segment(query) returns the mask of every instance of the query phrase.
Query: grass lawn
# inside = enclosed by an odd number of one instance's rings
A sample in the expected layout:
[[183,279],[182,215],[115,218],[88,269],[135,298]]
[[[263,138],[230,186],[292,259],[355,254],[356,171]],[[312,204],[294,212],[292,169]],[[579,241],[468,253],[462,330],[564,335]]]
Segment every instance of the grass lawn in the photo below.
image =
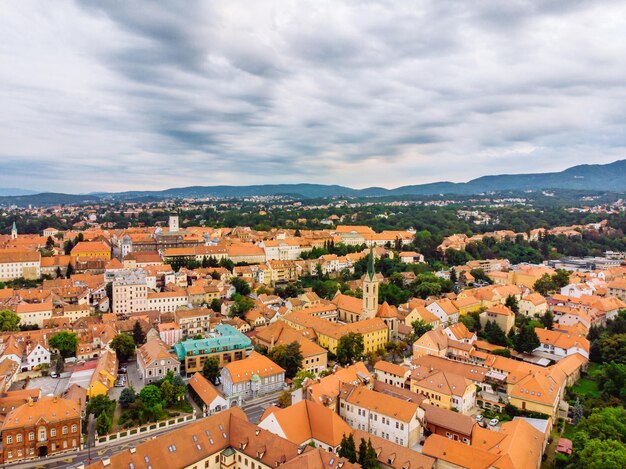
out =
[[586,374],[590,377],[595,377],[601,369],[602,365],[597,363],[590,363],[587,370]]
[[572,388],[573,392],[578,395],[582,397],[586,397],[599,398],[600,394],[597,383],[591,379],[581,378]]
[[562,435],[563,438],[572,439],[575,433],[575,428],[574,426],[570,424],[566,424],[564,431]]

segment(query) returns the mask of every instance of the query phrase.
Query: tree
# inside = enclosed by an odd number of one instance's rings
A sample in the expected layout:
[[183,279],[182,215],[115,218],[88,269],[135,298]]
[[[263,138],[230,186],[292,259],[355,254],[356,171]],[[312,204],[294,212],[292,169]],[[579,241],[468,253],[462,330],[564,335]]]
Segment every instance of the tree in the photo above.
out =
[[168,408],[175,404],[177,398],[176,394],[176,390],[173,384],[169,381],[165,380],[161,385],[160,389],[162,398]]
[[554,283],[551,276],[549,274],[545,274],[536,281],[533,287],[534,290],[539,293],[543,296],[547,296],[549,293],[555,289]]
[[493,321],[488,321],[485,325],[484,331],[487,341],[493,344],[503,346],[508,346],[508,341],[506,335],[502,329]]
[[575,404],[572,411],[572,422],[574,426],[578,425],[578,424],[583,417],[583,408],[582,403],[581,403],[579,398],[577,396]]
[[529,353],[533,352],[536,348],[540,346],[540,342],[538,337],[535,331],[533,326],[529,324],[521,327],[519,333],[514,337],[513,341],[515,350],[520,353]]
[[359,447],[358,462],[361,466],[362,467],[364,467],[367,454],[367,442],[363,439],[365,438],[361,438]]
[[281,394],[278,399],[278,403],[280,407],[285,408],[291,406],[292,402],[292,399],[291,394],[288,390],[284,390]]
[[300,389],[303,385],[304,380],[308,378],[308,379],[312,380],[315,379],[315,375],[312,372],[304,370],[299,370],[293,379],[293,385],[295,389]]
[[0,311],[0,331],[15,331],[19,330],[19,326],[20,318],[17,314],[7,309]]
[[363,338],[362,334],[351,332],[340,338],[336,350],[337,359],[340,364],[345,365],[362,356],[364,349]]
[[356,463],[357,461],[356,447],[352,433],[347,436],[344,434],[341,441],[340,446],[338,453],[339,456],[345,458],[352,463]]
[[215,312],[221,312],[221,306],[222,304],[220,300],[218,299],[213,299],[210,305],[210,308]]
[[137,345],[141,345],[145,343],[146,341],[146,335],[141,326],[141,323],[137,319],[133,327],[133,339],[135,344]]
[[67,266],[66,273],[66,278],[70,278],[74,273],[74,268],[70,261]]
[[254,306],[254,302],[251,298],[238,294],[234,294],[232,298],[234,300],[234,304],[231,307],[230,314],[232,317],[236,317],[243,318],[246,312],[250,310]]
[[508,358],[512,357],[511,356],[511,353],[509,349],[507,348],[503,348],[501,349],[497,349],[492,351],[491,354],[501,356]]
[[381,466],[378,461],[377,454],[371,442],[371,439],[368,438],[367,448],[366,453],[364,460],[364,464],[362,465],[363,469],[377,469]]
[[213,356],[209,356],[205,361],[203,365],[203,370],[202,372],[203,376],[214,384],[216,384],[218,379],[220,375],[219,360]]
[[121,407],[126,409],[127,408],[133,403],[135,402],[136,398],[136,396],[132,389],[128,388],[124,388],[121,393],[119,398],[118,401]]
[[107,434],[110,430],[112,425],[112,420],[107,414],[103,412],[97,417],[96,426],[96,431],[99,435],[103,435]]
[[547,311],[544,315],[540,317],[540,320],[544,327],[548,329],[552,329],[554,318],[553,314],[549,311]]
[[601,370],[596,377],[599,389],[603,392],[603,397],[616,397],[622,400],[622,402],[626,404],[626,364],[618,363],[613,361],[602,366]]
[[511,311],[517,315],[519,314],[519,307],[517,297],[514,295],[508,295],[505,301],[505,306],[509,308]]
[[77,334],[73,332],[62,331],[57,333],[56,333],[50,338],[49,343],[51,347],[59,351],[60,355],[65,358],[75,355],[78,343],[78,339]]
[[456,284],[458,280],[458,277],[455,269],[451,267],[450,272],[450,281]]
[[270,359],[280,366],[285,369],[285,377],[292,379],[294,377],[302,365],[303,356],[300,349],[300,344],[295,341],[286,345],[280,345],[269,351],[268,356]]
[[162,402],[162,397],[160,389],[156,386],[151,384],[145,387],[140,391],[139,396],[139,400],[144,404],[146,408],[150,409],[154,409]]
[[237,293],[244,296],[250,294],[251,290],[249,284],[243,278],[237,277],[232,277],[231,279],[231,283],[235,288]]
[[421,319],[417,319],[410,324],[413,328],[413,332],[415,336],[416,339],[418,339],[427,332],[433,329],[433,328],[432,324],[427,323]]
[[122,333],[114,336],[111,342],[111,347],[116,353],[119,361],[124,362],[128,360],[133,354],[135,350],[135,343],[133,337],[127,334]]
[[64,361],[60,356],[55,362],[55,372],[60,376],[64,369]]
[[603,440],[594,438],[587,441],[583,448],[576,454],[579,464],[575,467],[583,467],[589,469],[620,469],[626,467],[626,444],[615,440]]

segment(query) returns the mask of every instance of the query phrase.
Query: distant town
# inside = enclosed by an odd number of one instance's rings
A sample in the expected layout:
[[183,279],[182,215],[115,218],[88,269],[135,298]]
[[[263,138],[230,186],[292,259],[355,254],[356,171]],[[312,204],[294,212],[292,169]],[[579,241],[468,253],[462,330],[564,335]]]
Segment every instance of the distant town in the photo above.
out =
[[623,420],[624,336],[626,329],[626,254],[624,207],[621,199],[589,206],[594,197],[546,210],[534,199],[494,196],[458,200],[368,201],[332,198],[317,202],[281,197],[38,207],[4,207],[0,219],[0,346],[2,463],[8,467],[162,467],[162,461],[175,461],[174,467],[327,468],[556,467],[575,462],[585,466],[585,447],[595,441],[593,421]]

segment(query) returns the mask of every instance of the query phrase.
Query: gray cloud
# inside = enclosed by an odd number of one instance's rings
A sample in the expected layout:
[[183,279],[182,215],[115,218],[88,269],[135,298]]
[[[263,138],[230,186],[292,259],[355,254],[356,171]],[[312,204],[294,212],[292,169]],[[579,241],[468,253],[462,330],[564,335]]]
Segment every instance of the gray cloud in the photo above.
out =
[[624,157],[626,115],[621,105],[626,97],[626,35],[619,20],[626,12],[623,2],[562,0],[548,2],[483,0],[478,2],[432,0],[410,1],[373,0],[181,2],[56,2],[54,10],[37,0],[25,0],[4,6],[0,27],[0,182],[7,186],[71,192],[157,188],[187,185],[298,182],[338,183],[359,187],[374,185],[390,187],[441,180],[464,180],[486,174],[556,170],[580,163],[602,163]]

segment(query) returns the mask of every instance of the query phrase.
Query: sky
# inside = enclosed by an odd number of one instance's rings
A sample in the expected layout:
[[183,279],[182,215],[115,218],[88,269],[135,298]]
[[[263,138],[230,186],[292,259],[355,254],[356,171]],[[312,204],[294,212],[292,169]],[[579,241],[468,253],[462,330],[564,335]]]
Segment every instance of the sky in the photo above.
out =
[[464,181],[487,174],[557,171],[580,163],[606,163],[626,158],[626,1],[419,0],[137,1],[48,1],[21,0],[3,3],[0,18],[0,186],[70,193],[227,184],[313,183],[392,187],[438,181]]

